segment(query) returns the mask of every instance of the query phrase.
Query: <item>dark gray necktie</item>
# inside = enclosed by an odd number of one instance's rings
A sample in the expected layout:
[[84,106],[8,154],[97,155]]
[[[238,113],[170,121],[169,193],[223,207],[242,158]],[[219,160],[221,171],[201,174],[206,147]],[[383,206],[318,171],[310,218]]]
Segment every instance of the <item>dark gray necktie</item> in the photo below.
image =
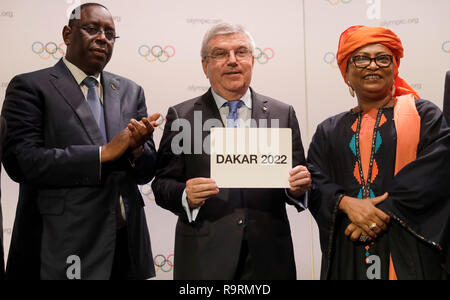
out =
[[103,105],[100,101],[97,89],[97,80],[92,77],[86,77],[82,83],[88,87],[87,101],[91,109],[93,115],[106,142],[107,141],[105,124],[104,115]]

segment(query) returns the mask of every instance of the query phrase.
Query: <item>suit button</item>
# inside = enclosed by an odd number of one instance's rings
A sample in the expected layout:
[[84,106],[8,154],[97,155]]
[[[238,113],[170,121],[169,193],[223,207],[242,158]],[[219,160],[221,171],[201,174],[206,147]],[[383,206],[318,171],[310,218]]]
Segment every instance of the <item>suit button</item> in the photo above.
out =
[[241,219],[236,223],[239,225],[243,225],[244,221]]

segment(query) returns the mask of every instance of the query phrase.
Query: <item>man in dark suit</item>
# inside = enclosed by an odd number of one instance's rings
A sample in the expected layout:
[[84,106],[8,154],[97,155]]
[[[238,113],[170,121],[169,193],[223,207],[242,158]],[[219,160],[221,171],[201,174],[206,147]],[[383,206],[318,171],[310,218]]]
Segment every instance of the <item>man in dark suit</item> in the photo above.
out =
[[100,4],[88,3],[74,10],[68,25],[63,28],[63,38],[67,48],[66,56],[53,67],[35,72],[16,76],[8,86],[2,112],[9,126],[5,140],[3,161],[6,170],[12,179],[20,183],[20,193],[6,273],[8,278],[15,279],[147,279],[155,275],[149,235],[143,208],[144,203],[136,184],[147,184],[153,177],[156,160],[155,146],[151,137],[158,113],[148,119],[143,89],[128,79],[102,71],[111,58],[116,37],[114,21],[108,10]]
[[[0,280],[4,280],[4,259],[3,240],[3,225],[1,203],[0,201]],[[0,161],[1,163],[2,156],[2,144],[3,138],[5,134],[6,129],[6,125],[4,120],[1,115],[0,118]],[[0,200],[1,198],[1,186],[0,188]],[[1,164],[0,165],[0,174],[1,172]]]
[[450,72],[449,70],[446,74],[445,87],[444,100],[443,109],[444,115],[446,119],[448,124],[450,125]]
[[[220,24],[210,29],[204,37],[202,51],[202,63],[204,71],[211,84],[211,89],[202,96],[169,108],[166,125],[158,154],[156,177],[152,185],[158,205],[171,211],[179,216],[176,228],[174,279],[296,279],[296,269],[289,223],[286,211],[286,203],[294,204],[299,211],[305,209],[304,196],[311,183],[310,174],[304,166],[305,160],[297,119],[293,107],[256,93],[249,88],[254,64],[253,52],[255,48],[253,40],[248,32],[240,25]],[[295,167],[290,174],[291,189],[219,189],[210,174],[210,156],[200,145],[202,152],[196,154],[198,144],[202,145],[210,130],[186,133],[176,129],[178,121],[189,123],[192,128],[202,126],[197,124],[199,115],[203,126],[215,119],[218,127],[249,127],[238,123],[266,120],[269,127],[273,120],[279,120],[279,128],[291,128],[293,143],[293,163]],[[178,154],[178,144],[185,150]]]

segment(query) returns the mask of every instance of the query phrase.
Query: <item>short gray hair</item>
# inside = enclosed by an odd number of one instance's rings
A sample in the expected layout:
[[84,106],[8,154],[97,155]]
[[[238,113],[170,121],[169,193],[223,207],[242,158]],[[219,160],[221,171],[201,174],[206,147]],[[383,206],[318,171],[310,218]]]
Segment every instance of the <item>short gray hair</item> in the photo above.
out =
[[250,49],[253,55],[256,47],[254,40],[250,33],[241,25],[226,23],[219,23],[208,30],[204,36],[202,44],[201,53],[201,58],[206,59],[208,55],[208,47],[210,40],[214,37],[219,35],[238,34],[242,34],[246,35],[250,45]]

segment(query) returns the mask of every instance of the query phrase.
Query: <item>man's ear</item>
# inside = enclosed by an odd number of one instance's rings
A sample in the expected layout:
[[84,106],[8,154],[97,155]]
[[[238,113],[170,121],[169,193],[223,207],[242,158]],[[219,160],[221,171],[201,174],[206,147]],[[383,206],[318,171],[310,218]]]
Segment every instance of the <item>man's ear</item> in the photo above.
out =
[[202,59],[202,65],[204,73],[207,79],[208,78],[209,80],[207,68],[207,64],[206,59]]
[[72,36],[72,28],[66,25],[67,26],[64,26],[62,33],[64,43],[68,46],[70,45]]

